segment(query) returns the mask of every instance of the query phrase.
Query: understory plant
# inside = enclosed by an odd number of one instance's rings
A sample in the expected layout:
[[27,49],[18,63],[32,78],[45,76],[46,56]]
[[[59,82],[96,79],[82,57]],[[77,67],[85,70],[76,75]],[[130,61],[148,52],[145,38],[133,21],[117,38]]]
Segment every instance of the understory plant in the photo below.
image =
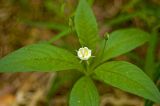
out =
[[156,103],[160,103],[160,93],[152,80],[139,68],[135,65],[125,61],[112,61],[112,58],[119,56],[132,50],[148,41],[149,37],[150,37],[148,33],[139,29],[135,28],[129,28],[113,31],[110,35],[106,34],[105,38],[101,38],[98,34],[98,29],[96,20],[94,15],[91,9],[86,0],[80,0],[79,4],[75,13],[74,20],[74,27],[77,33],[78,37],[81,47],[76,50],[71,51],[61,48],[52,45],[51,42],[42,42],[24,47],[4,57],[0,61],[0,72],[29,72],[33,71],[42,72],[50,72],[70,70],[74,71],[78,71],[84,74],[74,85],[71,91],[69,99],[69,106],[99,106],[100,102],[99,95],[97,91],[96,87],[93,80],[98,80],[110,85],[118,88],[125,91],[150,100]]
[[[123,6],[120,10],[119,14],[117,14],[117,16],[106,21],[107,22],[106,25],[112,27],[112,28],[123,27],[123,25],[135,20],[140,20],[141,25],[139,25],[140,27],[143,23],[143,27],[140,28],[146,29],[150,34],[150,36],[148,44],[146,53],[145,58],[140,58],[142,57],[135,52],[134,51],[127,54],[128,57],[134,61],[135,61],[136,64],[143,69],[146,74],[154,81],[158,88],[159,90],[160,88],[160,82],[159,84],[160,76],[160,65],[159,56],[157,56],[158,45],[160,40],[159,32],[160,28],[159,16],[160,12],[160,5],[158,1],[149,1],[135,0],[131,0]],[[147,100],[146,99],[145,106],[151,106],[155,103],[151,102],[153,101]],[[131,10],[133,11],[128,11]]]

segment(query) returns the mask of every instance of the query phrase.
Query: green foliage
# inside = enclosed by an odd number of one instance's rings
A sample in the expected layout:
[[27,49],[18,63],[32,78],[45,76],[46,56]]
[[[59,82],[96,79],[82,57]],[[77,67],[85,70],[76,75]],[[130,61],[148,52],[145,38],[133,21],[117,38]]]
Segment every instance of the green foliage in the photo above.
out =
[[144,69],[147,75],[148,74],[151,78],[151,79],[155,80],[157,78],[153,78],[156,76],[155,70],[156,72],[155,59],[156,61],[155,57],[156,59],[155,54],[156,50],[156,46],[158,42],[158,38],[157,40],[158,36],[158,33],[154,31],[153,33],[152,31],[152,36],[150,38],[149,44],[146,56],[145,64]]
[[[52,80],[54,81],[51,81],[51,84],[49,89],[47,93],[47,98],[48,102],[47,100],[47,105],[44,106],[50,106],[49,103],[50,105],[50,100],[51,102],[53,95],[54,97],[56,93],[60,88],[62,86],[65,84],[69,85],[73,85],[83,74],[77,71],[65,70],[67,71],[60,71],[56,73],[56,77],[55,75]],[[54,72],[53,74],[55,74]]]
[[57,23],[51,22],[37,21],[38,22],[28,20],[20,19],[19,20],[19,21],[27,25],[35,27],[43,28],[57,30],[59,31],[63,31],[69,28],[67,25],[65,25]]
[[107,20],[106,25],[109,26],[116,26],[122,23],[126,23],[125,22],[130,20],[134,18],[140,14],[139,12],[135,12],[137,13],[127,14],[126,13],[120,14],[120,15],[116,17],[111,20]]
[[35,71],[57,71],[71,69],[77,69],[81,70],[81,66],[77,58],[72,54],[66,50],[56,47],[46,43],[41,43],[37,44],[34,44],[20,49],[8,55],[0,60],[0,72],[18,72]]
[[[98,54],[99,55],[95,58],[99,61],[95,61],[91,64],[94,59],[89,60],[80,62],[77,57],[68,51],[64,49],[56,47],[50,44],[60,38],[70,33],[69,28],[64,25],[58,24],[43,23],[39,22],[37,23],[27,22],[29,25],[45,27],[62,31],[57,36],[52,38],[48,43],[40,43],[27,46],[16,51],[4,57],[0,61],[0,72],[18,72],[41,71],[46,72],[66,70],[77,70],[83,73],[78,78],[82,76],[74,85],[71,92],[69,102],[69,106],[99,106],[99,96],[96,88],[94,84],[92,79],[92,75],[96,76],[95,78],[108,84],[121,89],[125,91],[145,98],[153,101],[160,104],[160,94],[157,88],[150,78],[138,67],[130,63],[122,61],[117,61],[105,62],[108,60],[117,56],[119,56],[132,50],[148,41],[149,35],[148,33],[139,29],[134,28],[130,28],[117,30],[111,33],[109,38],[105,39],[105,42],[100,42],[100,39],[98,35],[98,30],[96,20],[94,15],[89,5],[86,0],[80,0],[79,4],[76,11],[74,19],[74,23],[70,23],[73,30],[75,25],[75,29],[78,35],[79,40],[82,46],[86,46],[93,51],[97,50],[95,56]],[[68,76],[60,80],[58,76],[57,82],[51,86],[50,94],[54,94],[56,89],[64,82],[65,78],[70,77]],[[124,21],[132,18],[138,15],[139,16],[138,12],[137,14],[126,16],[125,20],[121,17],[115,21],[111,22],[111,24],[118,24]],[[156,44],[155,38],[153,37],[150,43],[148,55],[154,57],[153,54],[154,48]],[[154,59],[147,58],[145,63],[149,66],[152,63],[153,66]],[[134,5],[140,0],[136,0],[136,2],[132,1],[130,5],[134,7]],[[52,5],[50,6],[51,0],[48,0],[47,6],[52,9]],[[99,51],[96,47],[99,42],[100,47]],[[94,2],[94,0],[89,0],[90,4]],[[159,65],[156,71],[158,74],[160,67],[159,69]],[[49,100],[52,96],[48,94]],[[87,50],[84,52],[88,54]],[[138,58],[134,56],[136,59]]]
[[86,46],[90,48],[91,49],[95,49],[95,48],[97,44],[99,39],[98,34],[98,30],[96,20],[93,13],[91,9],[87,3],[86,0],[80,0],[80,2],[76,11],[75,18],[75,26],[79,39],[80,42],[82,46]]
[[90,5],[92,6],[95,1],[96,0],[87,0]]
[[160,94],[158,90],[154,84],[144,72],[140,69],[134,65],[126,62],[120,61],[113,61],[111,62],[105,63],[97,68],[95,71],[95,73],[98,79],[105,82],[106,83],[119,88],[126,91],[143,97],[151,100],[155,102],[160,103]]
[[65,30],[58,34],[54,37],[52,39],[51,38],[49,42],[51,43],[56,41],[61,38],[69,34],[70,33],[71,33],[70,29],[66,29],[68,30]]
[[148,36],[149,34],[141,30],[133,28],[128,28],[130,29],[125,29],[117,30],[111,33],[109,38],[106,44],[106,47],[104,52],[103,61],[105,61],[114,57],[121,55],[130,51],[143,44],[148,40]]
[[90,78],[86,77],[82,77],[81,79],[77,81],[72,90],[70,96],[70,100],[69,102],[70,106],[99,106],[99,96],[96,88],[94,84]]

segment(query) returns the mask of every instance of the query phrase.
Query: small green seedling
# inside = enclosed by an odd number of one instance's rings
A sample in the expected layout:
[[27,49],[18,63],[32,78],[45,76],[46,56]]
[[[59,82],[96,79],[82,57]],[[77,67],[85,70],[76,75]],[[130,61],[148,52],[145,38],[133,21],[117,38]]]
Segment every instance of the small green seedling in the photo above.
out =
[[148,39],[149,34],[141,30],[134,28],[130,28],[113,31],[110,35],[106,34],[107,35],[103,41],[98,35],[98,30],[96,20],[92,11],[86,0],[80,0],[78,7],[75,13],[74,20],[75,29],[77,33],[81,45],[80,50],[78,47],[74,54],[67,50],[54,46],[47,42],[44,42],[27,46],[16,51],[6,56],[0,60],[0,72],[27,72],[31,71],[52,72],[56,71],[69,70],[78,71],[84,73],[82,77],[75,83],[70,94],[69,103],[70,106],[99,106],[99,95],[93,80],[99,80],[105,83],[118,88],[125,91],[142,97],[150,100],[157,103],[160,103],[160,93],[155,85],[152,81],[141,69],[134,65],[130,63],[123,61],[111,61],[111,59],[117,56],[124,54],[145,43]]

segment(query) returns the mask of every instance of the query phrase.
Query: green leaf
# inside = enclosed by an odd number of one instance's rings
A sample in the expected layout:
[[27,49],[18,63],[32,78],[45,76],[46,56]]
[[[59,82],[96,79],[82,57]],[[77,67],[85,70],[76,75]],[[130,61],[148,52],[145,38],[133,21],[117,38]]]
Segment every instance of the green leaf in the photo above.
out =
[[99,39],[98,34],[98,30],[96,20],[94,15],[89,5],[86,1],[87,0],[80,0],[78,7],[76,11],[75,17],[74,22],[75,20],[75,26],[80,42],[82,46],[86,46],[90,48],[91,49],[95,49],[96,45],[97,44]]
[[47,43],[41,43],[37,44],[34,44],[20,49],[6,56],[0,60],[0,72],[18,72],[35,71],[57,71],[71,69],[81,69],[81,65],[80,65],[79,61],[76,56],[66,50],[53,46]]
[[145,43],[148,39],[149,34],[148,33],[138,29],[132,28],[128,28],[130,29],[123,29],[115,31],[111,33],[106,45],[105,51],[104,52],[103,61],[105,61],[112,58],[123,54],[128,52]]
[[52,22],[38,21],[33,21],[25,19],[19,19],[19,21],[27,25],[35,27],[43,28],[47,29],[51,29],[60,31],[64,31],[65,30],[70,28],[67,26],[68,25],[56,23]]
[[106,25],[109,26],[117,26],[123,23],[125,23],[130,20],[131,20],[139,15],[139,12],[133,12],[135,13],[130,14],[132,13],[125,13],[121,14],[118,16],[110,20],[107,20]]
[[66,30],[65,30],[61,32],[49,40],[50,43],[54,42],[65,36],[70,35],[68,34],[72,32],[68,29]]
[[121,89],[127,92],[129,92],[136,95],[143,97],[147,99],[149,99],[155,102],[160,103],[160,94],[158,90],[150,78],[140,69],[136,66],[130,63],[122,61],[114,61],[110,62],[103,64],[100,66],[95,70],[96,78],[104,82],[113,86]]
[[93,4],[94,4],[95,0],[87,0],[91,7]]
[[158,39],[159,33],[156,31],[152,31],[151,35],[152,34],[152,36],[150,38],[148,45],[147,53],[146,54],[145,61],[144,70],[147,75],[150,76],[151,79],[155,80],[156,78],[156,74],[157,76],[156,71],[156,63],[155,65],[156,61],[156,56],[155,56],[157,48],[158,43]]
[[90,78],[86,77],[82,77],[81,79],[77,81],[77,82],[74,86],[71,92],[70,97],[69,103],[70,105],[68,106],[99,106],[99,96],[96,88],[94,84]]

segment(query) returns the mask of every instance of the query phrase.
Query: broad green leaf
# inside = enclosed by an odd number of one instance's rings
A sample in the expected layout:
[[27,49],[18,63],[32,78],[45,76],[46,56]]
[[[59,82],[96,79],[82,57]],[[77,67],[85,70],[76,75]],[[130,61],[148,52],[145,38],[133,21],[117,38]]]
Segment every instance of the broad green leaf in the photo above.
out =
[[47,43],[41,43],[37,44],[34,44],[20,49],[6,56],[0,60],[0,72],[17,72],[34,71],[55,71],[71,69],[81,69],[81,65],[80,65],[79,61],[76,56],[66,50],[53,46]]
[[99,39],[98,34],[98,30],[96,20],[94,15],[89,5],[86,1],[87,0],[80,0],[78,7],[76,11],[75,17],[74,22],[75,20],[75,26],[79,39],[80,42],[82,46],[86,46],[90,48],[90,49],[94,49]]
[[115,31],[111,33],[106,45],[105,51],[104,52],[103,61],[105,61],[112,58],[123,54],[130,51],[143,44],[148,40],[148,36],[149,34],[141,30],[133,28],[128,28],[130,29],[123,29]]
[[160,103],[160,94],[158,90],[150,78],[140,69],[136,66],[130,63],[122,61],[113,61],[111,62],[110,62],[103,64],[100,66],[95,70],[96,78],[102,81],[103,81],[108,84],[121,89],[130,93],[143,97],[147,99],[149,99],[155,102]]
[[69,105],[70,106],[99,106],[99,96],[96,88],[94,84],[90,78],[86,77],[83,77],[79,80],[78,80],[72,89],[70,96]]

